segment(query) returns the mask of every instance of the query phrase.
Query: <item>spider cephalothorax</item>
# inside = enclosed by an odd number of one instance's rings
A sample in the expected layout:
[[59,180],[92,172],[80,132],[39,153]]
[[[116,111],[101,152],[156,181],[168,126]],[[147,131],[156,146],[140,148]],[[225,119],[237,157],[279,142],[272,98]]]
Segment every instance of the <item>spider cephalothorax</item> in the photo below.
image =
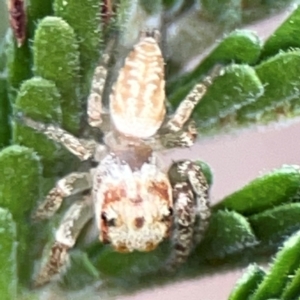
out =
[[135,168],[130,164],[122,160],[112,153],[101,162],[94,180],[94,186],[93,190],[96,207],[96,213],[97,221],[100,231],[100,239],[104,242],[109,242],[117,251],[126,252],[135,250],[144,251],[148,251],[153,249],[168,235],[171,224],[172,204],[172,189],[168,179],[167,175],[160,170],[153,161],[145,162],[139,167]]
[[[188,160],[177,162],[169,169],[163,164],[159,154],[161,149],[179,146],[191,146],[196,138],[195,126],[189,119],[194,107],[199,101],[212,81],[212,77],[207,77],[203,83],[197,84],[191,92],[182,102],[173,115],[166,118],[165,100],[164,61],[158,43],[158,32],[154,30],[142,32],[139,41],[126,59],[110,96],[108,118],[102,107],[102,94],[106,76],[106,68],[102,65],[96,68],[88,101],[88,118],[90,125],[102,129],[105,135],[103,145],[92,140],[78,139],[61,129],[52,125],[45,125],[23,117],[23,121],[26,125],[44,133],[50,138],[61,143],[70,151],[82,160],[92,159],[98,161],[98,166],[87,173],[72,173],[59,181],[36,211],[35,219],[50,218],[60,206],[63,198],[79,192],[85,192],[82,200],[75,202],[67,212],[56,233],[56,240],[47,263],[42,268],[35,280],[35,285],[40,286],[50,281],[54,275],[58,274],[67,260],[67,251],[74,246],[76,239],[84,225],[94,216],[99,230],[99,241],[111,244],[115,250],[122,252],[141,251],[151,251],[165,238],[171,236],[173,244],[170,258],[166,263],[166,268],[171,269],[185,261],[194,246],[200,241],[207,226],[210,213],[208,203],[208,185],[200,166]],[[109,120],[109,125],[102,120]]]

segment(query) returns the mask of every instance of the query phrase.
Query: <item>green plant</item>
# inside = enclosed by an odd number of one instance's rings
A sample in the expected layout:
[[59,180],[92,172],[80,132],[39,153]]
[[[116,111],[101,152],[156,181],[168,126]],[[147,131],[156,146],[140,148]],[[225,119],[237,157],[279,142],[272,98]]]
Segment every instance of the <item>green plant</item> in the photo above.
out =
[[[0,45],[0,106],[0,144],[3,149],[0,154],[0,166],[2,177],[0,182],[1,230],[1,261],[7,262],[0,276],[0,285],[8,299],[26,296],[35,260],[40,257],[46,239],[52,235],[47,232],[55,223],[48,223],[41,226],[30,221],[30,216],[36,204],[49,189],[57,178],[77,168],[79,163],[64,150],[34,131],[10,120],[10,113],[24,112],[33,119],[59,124],[76,135],[81,133],[81,116],[85,109],[85,104],[93,71],[105,47],[117,29],[123,37],[130,26],[131,17],[129,13],[138,8],[138,1],[120,1],[116,16],[110,20],[110,25],[104,25],[100,17],[100,0],[43,1],[31,0],[27,7],[28,23],[26,43],[19,49],[12,38]],[[227,197],[214,207],[212,220],[204,242],[198,247],[187,263],[176,275],[169,277],[155,273],[167,252],[167,242],[152,253],[118,254],[97,242],[87,245],[82,240],[72,255],[72,265],[61,283],[66,293],[104,278],[107,283],[103,288],[103,293],[110,291],[114,293],[127,292],[152,283],[165,282],[215,271],[225,263],[230,267],[245,260],[257,259],[274,252],[286,236],[300,229],[299,216],[300,212],[299,193],[300,172],[298,166],[285,166],[256,179],[240,190]],[[296,8],[286,22],[263,44],[253,32],[237,30],[227,35],[206,59],[191,72],[179,77],[169,73],[170,80],[167,84],[168,98],[172,106],[176,107],[180,101],[215,63],[229,64],[224,75],[218,78],[197,107],[193,116],[202,134],[210,135],[258,123],[276,121],[279,117],[286,119],[299,115],[299,80],[300,40],[300,9]],[[256,295],[279,297],[281,292],[289,299],[293,299],[291,295],[299,295],[296,276],[292,279],[285,278],[276,295],[268,292],[267,288],[260,288],[259,282],[273,283],[273,278],[279,278],[276,272],[271,271],[272,276],[266,277],[259,267],[252,267],[248,272],[247,288],[253,289],[258,286]],[[172,14],[180,14],[192,5],[192,0],[183,5],[176,1],[154,1],[152,6],[146,6],[145,11],[149,14],[166,9]],[[291,266],[288,272],[298,271],[299,251],[293,251],[293,262],[287,253]],[[290,242],[297,248],[298,238],[297,232]],[[239,295],[246,295],[245,290],[238,287]],[[280,252],[278,261],[282,260],[285,253]],[[237,292],[233,292],[232,299],[237,299]],[[221,10],[212,10],[213,14]]]

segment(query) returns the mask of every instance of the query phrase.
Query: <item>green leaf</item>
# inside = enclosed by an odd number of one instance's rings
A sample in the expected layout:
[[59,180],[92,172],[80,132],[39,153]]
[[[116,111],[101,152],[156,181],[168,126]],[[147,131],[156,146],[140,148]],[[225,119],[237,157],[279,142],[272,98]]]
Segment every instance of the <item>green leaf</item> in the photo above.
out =
[[286,50],[293,48],[300,48],[300,42],[299,38],[300,32],[300,7],[297,7],[294,11],[273,34],[268,38],[263,47],[262,53],[262,57],[266,57],[277,54],[279,51]]
[[290,300],[299,299],[300,291],[300,268],[297,268],[297,269],[293,275],[291,276],[290,277],[290,281],[286,286],[281,297],[282,300]]
[[232,115],[240,108],[247,104],[252,102],[263,93],[264,88],[252,67],[244,65],[231,65],[225,69],[225,74],[216,78],[214,83],[201,100],[194,111],[193,116],[202,133],[209,132],[215,130],[216,123],[224,126],[220,121],[228,116]]
[[0,153],[0,168],[1,172],[0,191],[0,206],[8,209],[12,214],[17,226],[18,238],[19,245],[18,250],[18,272],[20,280],[27,283],[32,273],[33,265],[33,249],[39,230],[35,229],[30,226],[30,215],[40,196],[41,168],[39,159],[34,151],[25,147],[15,145],[3,149]]
[[276,297],[282,299],[282,291],[286,284],[290,281],[290,277],[292,276],[299,266],[300,262],[300,232],[298,231],[284,243],[283,247],[276,255],[274,262],[269,271],[269,274],[266,275],[264,279],[260,284],[255,292],[251,298],[251,300],[263,300]]
[[63,116],[63,127],[67,130],[73,133],[78,132],[81,114],[78,88],[79,78],[79,68],[80,70],[78,45],[76,40],[74,31],[63,19],[56,17],[45,17],[39,24],[36,30],[33,46],[34,66],[34,71],[35,75],[43,77],[54,82],[56,85],[61,95],[62,99],[61,105]]
[[299,196],[299,189],[300,175],[298,166],[289,166],[287,165],[273,171],[260,177],[259,177],[248,184],[241,189],[226,197],[218,204],[214,206],[214,209],[222,209],[226,208],[240,213],[244,215],[249,215],[261,212],[264,210],[272,208],[277,205],[290,202]]
[[0,125],[0,148],[4,148],[3,147],[8,145],[10,141],[11,135],[11,130],[9,121],[10,111],[10,105],[7,92],[7,78],[0,73]]
[[[271,120],[269,119],[277,120],[277,116],[276,109],[296,98],[297,100],[300,95],[300,81],[298,64],[300,64],[300,50],[296,50],[284,53],[281,53],[262,63],[256,67],[257,74],[265,88],[264,94],[252,103],[240,109],[237,113],[237,120],[239,123],[243,123],[251,121],[255,121],[266,122]],[[267,112],[267,116],[263,115]]]
[[231,33],[222,40],[216,47],[192,72],[177,79],[167,83],[167,92],[169,101],[174,105],[178,104],[188,93],[196,83],[200,81],[202,76],[208,72],[217,62],[225,65],[233,62],[243,64],[253,64],[258,60],[261,49],[261,43],[256,34],[247,30],[236,30]]
[[27,9],[27,13],[28,31],[30,35],[28,36],[32,39],[34,36],[34,31],[38,22],[43,18],[48,15],[51,15],[53,11],[52,4],[52,0],[42,0],[44,1],[38,0],[31,0],[26,2]]
[[82,84],[85,85],[83,94],[85,97],[89,90],[90,86],[91,77],[99,59],[100,49],[100,43],[102,36],[102,32],[100,28],[101,21],[100,17],[101,5],[101,1],[97,0],[68,0],[67,2],[64,0],[56,0],[53,2],[55,15],[64,19],[74,29],[79,46],[80,56],[80,60]]
[[201,243],[198,250],[197,249],[197,254],[204,258],[212,260],[218,259],[222,259],[225,257],[239,252],[246,248],[251,247],[257,244],[258,242],[246,218],[239,214],[235,212],[225,211],[220,210],[212,215],[209,226],[204,239]]
[[[8,89],[10,101],[13,103],[16,96],[16,92],[20,86],[23,81],[31,77],[32,73],[31,69],[32,59],[30,49],[28,45],[28,41],[21,47],[17,46],[15,40],[14,42],[11,40],[7,47],[7,59],[8,81]],[[12,35],[11,38],[12,40]]]
[[17,253],[16,230],[16,226],[12,216],[10,212],[6,209],[0,208],[0,271],[0,282],[1,300],[8,300],[17,299],[17,285],[18,281],[17,272]]
[[254,292],[258,285],[262,280],[264,278],[265,274],[264,270],[255,264],[251,265],[250,265],[236,284],[229,297],[228,300],[244,300],[249,299],[249,296]]
[[[60,104],[62,100],[60,95],[55,85],[52,81],[47,80],[40,77],[33,77],[23,83],[18,94],[14,108],[15,113],[20,112],[33,119],[45,123],[50,123],[58,125],[62,123],[62,114]],[[65,162],[70,160],[73,157],[61,146],[47,138],[44,134],[36,132],[36,131],[28,127],[18,123],[13,123],[13,139],[14,143],[20,144],[34,149],[42,157],[42,161],[44,168],[44,175],[49,176],[66,169]]]
[[266,245],[272,245],[277,244],[282,241],[285,237],[289,235],[293,232],[300,229],[300,203],[289,203],[267,210],[249,217],[249,221],[257,238],[261,241]]

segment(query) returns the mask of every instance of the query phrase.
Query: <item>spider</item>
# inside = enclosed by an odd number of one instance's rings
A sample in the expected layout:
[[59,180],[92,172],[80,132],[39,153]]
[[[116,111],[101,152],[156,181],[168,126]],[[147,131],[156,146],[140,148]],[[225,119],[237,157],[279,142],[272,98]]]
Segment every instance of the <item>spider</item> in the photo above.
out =
[[[206,91],[215,76],[220,74],[219,70],[213,72],[202,82],[196,85],[179,106],[173,115],[166,117],[165,98],[164,62],[159,45],[159,32],[155,30],[145,30],[140,33],[139,40],[127,57],[111,92],[108,113],[102,106],[102,95],[108,70],[101,63],[95,70],[88,102],[87,116],[89,124],[94,127],[104,128],[104,143],[76,138],[64,130],[54,125],[39,123],[25,116],[21,116],[23,124],[45,134],[49,138],[61,144],[82,161],[92,159],[99,164],[88,172],[74,172],[59,180],[36,210],[34,218],[38,220],[48,219],[59,209],[64,198],[82,192],[82,198],[70,206],[55,233],[55,241],[50,251],[47,262],[42,266],[34,280],[35,287],[44,285],[61,273],[68,260],[68,252],[74,245],[79,234],[87,222],[95,216],[101,242],[108,243],[118,252],[147,251],[155,249],[165,238],[172,236],[172,250],[164,268],[172,271],[186,260],[194,246],[200,242],[208,225],[210,215],[209,200],[209,187],[199,164],[188,160],[175,162],[169,169],[161,162],[160,151],[167,148],[180,147],[190,147],[195,141],[197,134],[194,122],[190,120],[191,113]],[[109,126],[104,126],[104,121],[109,122]]]

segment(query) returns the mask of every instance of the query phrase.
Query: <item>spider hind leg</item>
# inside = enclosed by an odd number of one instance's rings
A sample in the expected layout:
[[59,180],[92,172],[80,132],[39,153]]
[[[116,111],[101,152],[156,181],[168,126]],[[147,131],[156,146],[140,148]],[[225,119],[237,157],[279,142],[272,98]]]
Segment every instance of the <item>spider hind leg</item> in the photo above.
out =
[[69,258],[68,251],[74,246],[78,236],[81,231],[87,222],[92,218],[93,214],[91,195],[87,195],[84,199],[76,202],[72,205],[66,213],[57,231],[56,232],[55,241],[52,246],[46,262],[42,267],[34,279],[33,286],[35,288],[40,287],[48,283],[54,279],[61,274],[62,274],[68,264]]

